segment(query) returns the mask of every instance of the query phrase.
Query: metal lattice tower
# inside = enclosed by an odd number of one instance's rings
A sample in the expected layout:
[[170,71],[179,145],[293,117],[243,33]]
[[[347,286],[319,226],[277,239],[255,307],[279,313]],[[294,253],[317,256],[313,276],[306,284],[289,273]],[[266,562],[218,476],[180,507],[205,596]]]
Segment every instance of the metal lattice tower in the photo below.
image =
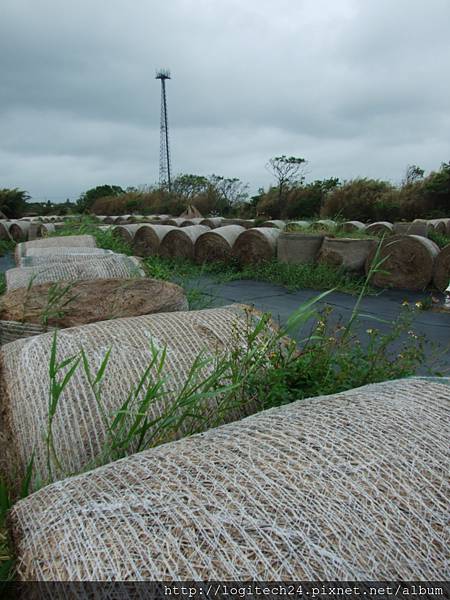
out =
[[167,107],[166,90],[165,84],[166,80],[171,78],[169,70],[158,70],[155,78],[161,80],[161,108],[160,131],[160,155],[159,178],[159,183],[161,188],[165,188],[171,191],[171,166],[169,144]]

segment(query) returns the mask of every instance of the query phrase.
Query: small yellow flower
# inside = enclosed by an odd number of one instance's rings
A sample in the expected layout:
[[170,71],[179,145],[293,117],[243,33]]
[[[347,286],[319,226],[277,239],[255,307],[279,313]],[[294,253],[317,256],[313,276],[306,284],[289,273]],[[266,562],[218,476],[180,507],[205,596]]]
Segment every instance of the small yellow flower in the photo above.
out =
[[409,301],[405,299],[402,303],[402,306],[407,306],[409,305]]
[[423,307],[423,303],[421,301],[417,301],[415,304],[415,305],[418,309],[422,309]]
[[366,333],[370,335],[374,333],[374,330],[370,328],[366,330]]

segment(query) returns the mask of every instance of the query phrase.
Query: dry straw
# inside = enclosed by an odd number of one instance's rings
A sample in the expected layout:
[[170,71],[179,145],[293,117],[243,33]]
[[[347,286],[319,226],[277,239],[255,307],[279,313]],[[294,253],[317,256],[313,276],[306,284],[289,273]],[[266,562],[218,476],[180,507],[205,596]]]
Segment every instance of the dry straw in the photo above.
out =
[[239,263],[244,265],[249,264],[255,264],[264,261],[271,261],[276,255],[278,238],[281,232],[277,227],[272,227],[251,228],[240,235],[233,247],[233,256],[237,259]]
[[[383,242],[377,260],[383,260],[379,270],[372,276],[371,282],[378,287],[389,287],[413,290],[424,290],[431,281],[434,270],[434,264],[440,248],[432,241],[424,237],[416,235],[396,235],[386,238]],[[372,263],[377,254],[376,245],[370,252],[366,261],[366,273],[369,273]]]
[[16,340],[40,334],[49,330],[45,326],[40,324],[24,323],[16,321],[6,320],[0,320],[0,346],[7,344]]
[[194,255],[195,243],[199,236],[211,230],[209,227],[202,225],[194,225],[192,226],[184,227],[170,231],[164,238],[160,244],[159,253],[162,256],[170,258],[180,258],[194,260]]
[[[163,415],[166,408],[192,376],[190,372],[202,351],[211,356],[228,351],[236,335],[247,326],[248,318],[242,307],[236,305],[217,309],[159,314],[106,321],[58,331],[56,359],[59,363],[78,354],[83,348],[92,374],[97,373],[107,353],[111,349],[106,371],[101,384],[103,402],[99,403],[84,368],[79,367],[65,387],[53,419],[54,456],[58,457],[58,463],[49,467],[45,437],[48,430],[50,377],[49,366],[52,356],[53,334],[46,334],[4,346],[0,355],[0,371],[2,384],[0,414],[0,444],[4,449],[0,455],[0,470],[13,485],[17,485],[16,473],[22,477],[33,453],[35,468],[45,482],[49,477],[61,478],[64,474],[78,472],[92,461],[97,460],[109,438],[110,428],[117,411],[123,407],[131,390],[136,389],[152,357],[151,345],[166,356],[162,372],[164,395],[159,394],[148,408],[147,416],[150,422]],[[176,429],[158,432],[159,423],[152,426],[151,431],[160,437],[159,442],[168,441],[167,436],[182,437],[193,425],[194,416],[185,419]],[[217,411],[221,398],[216,394],[204,401],[198,426],[208,426],[208,414]],[[212,361],[202,366],[199,372],[203,379],[215,369]],[[249,414],[249,406],[242,402],[235,418]],[[156,367],[151,370],[151,382],[157,376]],[[146,389],[141,389],[137,398],[142,399]]]
[[246,229],[238,225],[226,225],[209,232],[203,233],[197,240],[195,244],[195,259],[197,263],[202,264],[206,262],[228,262],[232,257],[232,250],[238,238]]
[[165,236],[172,230],[176,229],[176,227],[167,225],[142,225],[135,234],[133,246],[134,252],[139,256],[143,257],[152,256],[158,254],[160,245]]
[[120,278],[125,279],[144,276],[144,272],[141,268],[139,259],[119,254],[113,254],[106,257],[93,258],[87,261],[61,262],[53,264],[45,264],[33,267],[20,267],[7,270],[5,274],[7,291],[51,282],[70,281],[84,281],[88,280]]
[[9,519],[18,555],[18,579],[56,581],[116,580],[321,581],[445,580],[448,575],[448,459],[450,386],[432,381],[410,379],[371,385],[335,395],[304,400],[126,458],[86,474],[50,485],[14,505]]

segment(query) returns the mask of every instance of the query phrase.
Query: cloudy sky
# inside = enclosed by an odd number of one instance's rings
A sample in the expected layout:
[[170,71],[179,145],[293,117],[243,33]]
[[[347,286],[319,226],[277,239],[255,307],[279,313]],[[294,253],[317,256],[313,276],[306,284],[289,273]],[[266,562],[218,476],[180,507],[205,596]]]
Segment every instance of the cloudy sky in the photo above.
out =
[[450,0],[202,0],[0,0],[0,187],[17,187],[28,190],[35,199],[63,200],[76,198],[85,189],[106,183],[124,186],[155,183],[158,179],[159,149],[160,85],[154,78],[156,69],[167,66],[173,74],[167,86],[173,172],[236,176],[249,183],[251,192],[271,181],[265,165],[270,156],[285,154],[305,157],[309,162],[309,179],[334,176],[346,178],[362,175],[400,181],[407,164],[417,164],[429,171],[450,158]]

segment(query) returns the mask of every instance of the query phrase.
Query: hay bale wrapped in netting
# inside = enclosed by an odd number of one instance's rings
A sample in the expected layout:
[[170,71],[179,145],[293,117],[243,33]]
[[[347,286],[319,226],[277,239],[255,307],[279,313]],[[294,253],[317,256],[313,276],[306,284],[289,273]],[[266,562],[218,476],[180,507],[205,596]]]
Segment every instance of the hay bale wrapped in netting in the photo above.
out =
[[[39,335],[49,330],[49,328],[38,323],[24,323],[20,321],[0,320],[0,346],[23,338],[27,338],[32,336]],[[0,440],[1,442],[1,435]]]
[[169,232],[162,241],[159,248],[159,254],[162,256],[172,258],[180,258],[193,260],[195,255],[195,243],[200,235],[210,231],[210,228],[204,225],[195,225],[187,227],[177,228]]
[[365,230],[366,226],[363,222],[359,221],[346,221],[348,222],[344,222],[340,228],[343,232],[351,233],[354,232],[362,232]]
[[447,383],[414,378],[369,385],[343,393],[304,400],[264,412],[224,426],[131,456],[93,471],[47,486],[13,506],[9,520],[16,551],[18,579],[56,581],[122,580],[271,581],[368,581],[395,580],[444,581],[448,572],[448,453],[450,387]]
[[153,256],[159,253],[160,245],[166,235],[171,231],[178,228],[177,227],[168,225],[141,225],[134,235],[133,250],[135,254],[142,257]]
[[262,227],[250,229],[241,234],[236,241],[233,247],[233,256],[241,265],[252,264],[256,264],[263,261],[269,261],[276,257],[278,238],[282,232],[278,228]]
[[18,263],[19,258],[28,254],[29,250],[33,248],[52,248],[75,247],[89,247],[96,248],[96,242],[94,237],[90,235],[76,235],[74,236],[68,236],[54,237],[24,242],[17,244],[15,251],[16,262]]
[[183,222],[187,219],[178,217],[179,218],[171,218],[166,220],[165,223],[167,225],[178,227],[180,227]]
[[450,243],[448,245],[441,249],[435,261],[433,276],[433,284],[441,291],[445,291],[450,284]]
[[325,236],[321,234],[290,232],[280,234],[278,239],[277,250],[277,261],[289,264],[311,264],[315,263],[318,254],[323,242]]
[[21,242],[27,240],[29,231],[32,224],[27,221],[16,221],[11,224],[9,228],[9,232],[13,240],[17,242]]
[[144,272],[141,268],[139,259],[119,254],[113,254],[106,257],[92,258],[92,260],[39,265],[32,267],[19,267],[7,270],[5,274],[7,291],[51,282],[74,281],[82,281],[100,279],[128,279],[138,277],[144,277]]
[[[106,258],[115,254],[117,254],[110,250],[94,249],[89,248],[84,252],[63,252],[55,253],[30,255],[22,257],[18,266],[21,267],[33,267],[41,265],[45,265],[65,263],[70,263],[85,262],[93,259],[97,260]],[[96,250],[96,252],[88,252],[88,250]],[[66,250],[74,250],[72,249],[63,249]]]
[[9,232],[9,228],[11,224],[11,222],[6,220],[1,220],[0,223],[0,240],[12,241],[12,238]]
[[142,227],[142,223],[138,224],[134,224],[115,226],[113,229],[113,233],[114,237],[120,239],[126,243],[131,244],[133,243],[134,237],[139,228]]
[[318,220],[314,222],[310,225],[311,229],[316,230],[321,230],[323,229],[328,230],[332,230],[336,228],[337,224],[334,220],[326,219],[321,219],[323,220]]
[[389,235],[393,234],[393,224],[389,222],[378,221],[380,222],[375,222],[371,224],[366,226],[366,233],[372,235],[376,235],[380,236],[385,235]]
[[277,228],[283,231],[286,227],[286,223],[284,221],[280,220],[269,220],[262,223],[261,227],[265,228],[266,227],[273,228]]
[[44,236],[46,232],[46,227],[53,227],[54,231],[54,224],[45,224],[41,223],[34,221],[36,222],[31,222],[28,231],[28,240],[35,240],[40,238]]
[[447,228],[445,219],[431,219],[433,220],[428,220],[428,223],[431,228],[437,233],[442,235],[446,235]]
[[207,262],[227,262],[231,260],[233,247],[240,234],[244,232],[245,228],[238,225],[227,225],[205,233],[198,237],[195,243],[194,253],[196,262],[200,264]]
[[417,219],[412,222],[395,222],[393,225],[393,230],[394,234],[401,235],[406,235],[410,234],[415,235],[419,235],[424,237],[428,237],[428,234],[431,228],[427,221],[421,219]]
[[183,220],[183,221],[180,225],[180,227],[187,227],[195,225],[199,225],[204,220],[202,216],[201,218],[192,218]]
[[210,228],[211,229],[215,229],[221,226],[225,218],[221,217],[212,217],[210,218],[203,219],[200,221],[200,225],[204,225]]
[[97,279],[93,281],[81,281],[64,283],[57,287],[53,284],[43,284],[34,286],[29,289],[21,288],[5,294],[0,298],[0,319],[39,324],[45,319],[46,324],[60,328],[72,327],[112,319],[160,313],[188,310],[189,306],[183,288],[175,284],[161,280],[145,278],[135,278],[133,279]]
[[254,227],[254,223],[255,223],[254,219],[224,219],[221,226],[238,225],[247,229]]
[[116,217],[112,216],[106,216],[103,222],[106,224],[111,224],[111,225],[115,223],[115,221]]
[[294,230],[297,228],[302,228],[300,229],[309,228],[310,226],[310,222],[308,221],[301,220],[299,221],[289,221],[286,226],[287,231],[288,230]]
[[[152,359],[151,345],[158,351],[158,358],[144,386],[128,406],[129,412],[137,412],[148,386],[158,382],[157,372],[165,348],[166,354],[160,375],[162,388],[145,411],[150,422],[159,417],[168,417],[167,409],[175,405],[177,415],[188,409],[191,416],[176,426],[158,431],[159,423],[155,422],[147,436],[154,444],[181,437],[193,429],[207,427],[224,413],[226,420],[243,417],[257,408],[249,402],[228,411],[219,393],[206,398],[196,405],[182,406],[176,403],[177,394],[185,385],[193,389],[201,382],[189,373],[196,360],[210,357],[211,361],[201,366],[198,375],[203,379],[212,374],[217,365],[213,357],[229,352],[235,341],[242,342],[248,323],[247,307],[235,305],[215,309],[157,314],[106,321],[58,331],[57,341],[57,362],[76,356],[84,349],[92,373],[96,373],[107,352],[111,351],[102,384],[101,401],[97,401],[88,380],[83,362],[79,365],[64,391],[53,420],[55,451],[61,466],[54,465],[52,478],[62,478],[64,474],[78,472],[98,458],[108,438],[108,431],[114,417],[141,380]],[[46,481],[50,476],[47,464],[45,437],[48,420],[49,363],[53,344],[53,334],[45,334],[30,340],[21,340],[3,347],[0,354],[0,368],[2,387],[0,413],[0,443],[4,448],[0,454],[0,470],[14,486],[15,474],[23,474],[33,451],[36,470]],[[127,453],[133,451],[136,445],[132,441],[127,447]]]
[[[431,281],[434,270],[434,264],[439,252],[439,247],[429,239],[421,236],[411,235],[388,237],[384,240],[379,253],[378,260],[383,260],[379,270],[371,278],[372,283],[378,287],[389,287],[413,290],[424,290]],[[371,269],[378,247],[374,247],[367,257],[366,264],[366,274]]]
[[369,239],[335,238],[325,237],[317,257],[317,262],[337,267],[341,267],[345,270],[355,272],[364,271],[366,261],[369,254],[377,246],[377,241]]

